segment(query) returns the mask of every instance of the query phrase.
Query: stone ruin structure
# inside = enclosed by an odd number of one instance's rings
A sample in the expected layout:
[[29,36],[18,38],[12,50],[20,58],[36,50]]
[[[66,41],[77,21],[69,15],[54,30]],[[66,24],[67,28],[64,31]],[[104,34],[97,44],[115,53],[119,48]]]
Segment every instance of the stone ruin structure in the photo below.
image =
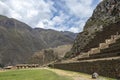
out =
[[[94,47],[88,50],[87,52],[83,52],[79,55],[73,58],[67,59],[69,60],[64,60],[60,62],[55,63],[51,65],[48,66],[52,67],[62,69],[74,71],[86,73],[91,74],[94,72],[96,72],[101,75],[104,76],[114,78],[119,78],[120,76],[120,29],[117,28],[120,27],[120,22],[112,25],[110,25],[111,30],[110,28],[109,30],[111,31],[106,31],[102,33],[103,37],[101,35],[101,37],[99,36],[98,40],[97,39],[96,37],[94,41],[93,41],[94,43],[92,44],[96,43],[94,42],[102,39],[99,38],[105,38],[105,40],[99,43],[100,44],[96,47]],[[105,37],[106,36],[108,37]]]
[[89,20],[87,21],[85,26],[83,32],[79,33],[77,37],[74,42],[73,46],[70,52],[65,56],[67,59],[60,62],[57,62],[51,65],[49,65],[50,67],[57,68],[61,69],[74,71],[86,73],[91,74],[96,71],[99,75],[114,78],[120,80],[120,0],[103,0],[96,8],[93,13],[93,14]]
[[35,68],[39,67],[39,64],[17,64],[16,67],[18,69],[24,69],[31,68]]

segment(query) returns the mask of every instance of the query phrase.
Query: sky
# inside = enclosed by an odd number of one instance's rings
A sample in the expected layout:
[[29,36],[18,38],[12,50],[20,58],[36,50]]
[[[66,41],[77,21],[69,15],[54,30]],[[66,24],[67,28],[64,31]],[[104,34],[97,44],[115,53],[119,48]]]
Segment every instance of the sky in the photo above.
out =
[[14,18],[23,22],[24,22],[33,28],[37,28],[52,29],[60,31],[69,31],[77,33],[82,31],[85,24],[85,23],[88,19],[92,15],[93,11],[97,5],[98,4],[102,1],[100,0],[0,0],[0,15],[2,15],[6,16],[10,18]]

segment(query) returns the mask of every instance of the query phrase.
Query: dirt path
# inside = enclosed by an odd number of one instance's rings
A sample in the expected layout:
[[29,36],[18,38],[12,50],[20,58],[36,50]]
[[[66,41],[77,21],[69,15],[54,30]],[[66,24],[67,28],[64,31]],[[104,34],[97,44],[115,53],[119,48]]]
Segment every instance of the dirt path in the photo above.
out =
[[75,72],[67,71],[57,69],[53,69],[47,68],[46,69],[54,72],[58,74],[58,75],[65,76],[73,78],[73,80],[108,80],[100,77],[99,79],[91,79],[91,76],[86,74],[79,73]]

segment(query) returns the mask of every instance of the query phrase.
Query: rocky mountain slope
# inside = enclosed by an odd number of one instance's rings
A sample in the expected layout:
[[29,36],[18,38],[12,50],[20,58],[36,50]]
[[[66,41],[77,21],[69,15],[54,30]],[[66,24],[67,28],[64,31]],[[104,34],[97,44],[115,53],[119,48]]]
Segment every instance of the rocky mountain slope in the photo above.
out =
[[83,32],[79,33],[77,37],[74,42],[74,44],[70,52],[66,54],[66,57],[72,57],[78,55],[83,52],[87,52],[88,51],[92,48],[99,46],[99,43],[101,43],[106,40],[104,39],[110,38],[111,35],[116,34],[116,32],[120,32],[119,26],[120,24],[120,0],[103,0],[96,8],[93,13],[93,14],[88,21],[87,20],[85,27],[84,25],[84,29]]
[[33,53],[42,49],[53,47],[56,47],[62,45],[69,44],[73,43],[74,37],[75,39],[76,34],[68,32],[61,32],[53,30],[44,30],[46,29],[36,28],[34,29],[30,27],[26,24],[14,19],[5,17],[6,16],[0,16],[0,64],[10,65],[11,64],[24,63],[30,58]]

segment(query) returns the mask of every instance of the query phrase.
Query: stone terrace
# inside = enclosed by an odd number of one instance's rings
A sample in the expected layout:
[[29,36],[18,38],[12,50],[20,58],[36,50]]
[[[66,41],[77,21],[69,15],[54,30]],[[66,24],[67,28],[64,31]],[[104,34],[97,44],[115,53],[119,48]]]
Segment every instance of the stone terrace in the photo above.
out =
[[95,48],[91,48],[88,52],[83,53],[80,55],[74,58],[55,63],[56,64],[48,65],[51,67],[62,69],[75,71],[80,72],[91,74],[94,72],[96,72],[101,75],[103,76],[115,78],[120,77],[120,36],[118,32],[117,31],[115,35],[111,35],[111,37],[110,38],[105,40],[104,42],[99,44],[99,46]]

